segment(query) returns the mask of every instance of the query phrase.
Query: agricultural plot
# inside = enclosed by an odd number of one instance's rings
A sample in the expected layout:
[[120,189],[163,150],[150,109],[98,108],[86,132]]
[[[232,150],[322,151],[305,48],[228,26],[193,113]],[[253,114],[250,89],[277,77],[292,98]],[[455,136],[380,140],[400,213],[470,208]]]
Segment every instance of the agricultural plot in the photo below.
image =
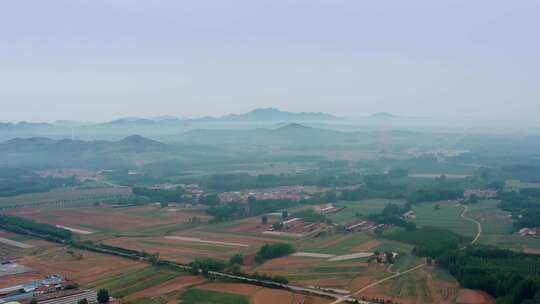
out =
[[48,192],[44,192],[20,195],[0,198],[0,208],[26,207],[35,206],[48,205],[53,204],[59,206],[77,206],[90,205],[95,202],[99,202],[105,200],[125,196],[131,194],[131,189],[126,187],[108,187],[104,188],[83,189],[73,188],[65,188],[52,190]]
[[[139,231],[144,234],[148,229],[154,229],[161,226],[167,226],[183,224],[188,225],[191,218],[195,216],[203,219],[208,218],[201,213],[191,212],[169,212],[152,206],[148,206],[132,208],[115,208],[93,207],[65,208],[27,208],[11,209],[7,213],[13,215],[32,219],[39,222],[66,227],[78,234],[85,235],[89,232],[117,232],[136,233]],[[149,213],[152,217],[151,218],[143,214]],[[159,217],[153,215],[160,213]],[[171,231],[166,229],[165,232]]]
[[477,232],[477,228],[475,224],[461,217],[461,213],[463,212],[463,206],[458,206],[454,203],[424,203],[413,206],[413,210],[416,214],[416,222],[418,226],[444,228],[468,237],[474,237]]
[[81,284],[85,284],[103,277],[134,269],[140,268],[143,264],[138,262],[118,257],[91,252],[72,249],[44,241],[32,241],[36,248],[29,249],[33,251],[25,255],[18,260],[19,264],[32,268],[43,277],[52,274],[58,274],[75,281]]
[[348,254],[368,251],[369,248],[362,247],[362,244],[374,239],[373,237],[364,233],[349,233],[345,234],[338,234],[321,237],[307,239],[302,242],[300,247],[301,251],[306,252],[337,255],[343,255]]
[[482,224],[482,234],[479,240],[479,244],[483,244],[490,245],[490,241],[494,240],[501,236],[512,234],[512,221],[508,212],[503,211],[497,207],[498,201],[492,200],[485,200],[478,203],[470,205],[469,208],[468,216],[477,220]]
[[[443,269],[436,267],[428,266],[423,268],[388,281],[368,289],[360,294],[359,298],[380,299],[392,301],[399,303],[470,303],[487,304],[494,303],[493,299],[483,293],[461,289],[459,285],[451,275]],[[472,296],[478,302],[470,302]]]
[[328,217],[335,223],[341,224],[345,224],[355,220],[357,220],[356,213],[365,216],[381,212],[384,208],[389,202],[400,204],[404,202],[400,200],[374,199],[370,199],[368,200],[364,200],[349,202],[344,202],[335,203],[336,207],[345,207],[345,208],[335,213],[328,215]]
[[535,254],[540,254],[540,239],[528,236],[520,236],[513,231],[513,224],[509,213],[502,210],[497,207],[498,201],[494,200],[484,200],[476,204],[470,205],[468,216],[473,218],[480,222],[482,226],[482,234],[479,239],[478,244],[491,245],[514,250]]
[[235,294],[208,290],[203,290],[196,288],[191,288],[182,293],[181,298],[181,303],[186,304],[250,304],[249,297],[242,295]]
[[168,268],[153,266],[149,266],[144,268],[118,274],[108,278],[99,280],[88,284],[88,287],[98,289],[105,288],[111,291],[113,296],[119,298],[123,298],[128,296],[154,287],[185,274],[181,272],[175,271]]
[[233,246],[229,246],[177,240],[173,239],[166,239],[162,237],[117,237],[106,239],[102,241],[105,244],[154,254],[159,253],[160,257],[170,260],[183,263],[188,263],[192,261],[197,257],[204,257],[221,259],[226,260],[238,253],[243,249]]

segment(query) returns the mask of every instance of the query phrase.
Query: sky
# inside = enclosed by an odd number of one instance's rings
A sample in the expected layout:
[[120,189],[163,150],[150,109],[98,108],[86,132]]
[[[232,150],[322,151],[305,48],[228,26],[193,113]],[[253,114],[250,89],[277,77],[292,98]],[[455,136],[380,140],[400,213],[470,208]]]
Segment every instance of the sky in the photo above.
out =
[[98,0],[17,0],[0,3],[0,121],[107,120],[119,117],[170,115],[192,117],[246,112],[258,107],[275,107],[288,111],[317,111],[348,116],[361,116],[383,111],[403,115],[441,117],[473,117],[477,119],[512,118],[517,122],[538,117],[540,110],[540,0],[511,1],[421,0],[396,1],[326,0],[227,0],[168,1]]

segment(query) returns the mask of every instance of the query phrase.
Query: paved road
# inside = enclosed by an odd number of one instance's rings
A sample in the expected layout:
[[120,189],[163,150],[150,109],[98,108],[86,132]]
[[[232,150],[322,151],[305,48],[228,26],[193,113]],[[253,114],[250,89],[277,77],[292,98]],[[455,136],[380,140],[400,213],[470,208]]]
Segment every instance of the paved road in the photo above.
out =
[[482,232],[482,226],[480,222],[472,218],[467,217],[466,215],[468,211],[468,205],[464,205],[464,209],[462,213],[461,212],[461,217],[476,224],[477,226],[477,233],[475,237],[471,242],[471,245],[475,244],[481,236]]

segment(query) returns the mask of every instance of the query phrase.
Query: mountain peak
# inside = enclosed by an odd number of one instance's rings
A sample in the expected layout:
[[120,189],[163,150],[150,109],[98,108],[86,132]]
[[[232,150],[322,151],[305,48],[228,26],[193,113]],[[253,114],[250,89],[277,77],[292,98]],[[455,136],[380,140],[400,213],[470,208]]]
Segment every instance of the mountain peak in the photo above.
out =
[[371,115],[370,118],[395,118],[398,117],[394,115],[386,112],[379,112]]
[[276,108],[268,107],[270,108],[258,108],[246,113],[242,114],[233,114],[227,115],[222,117],[222,119],[229,120],[236,120],[269,121],[306,121],[329,120],[333,120],[338,118],[334,116],[329,114],[318,112],[290,112],[282,111]]
[[162,144],[158,142],[148,138],[144,137],[140,135],[135,134],[133,135],[128,136],[121,140],[122,143],[130,144],[143,145],[151,145]]

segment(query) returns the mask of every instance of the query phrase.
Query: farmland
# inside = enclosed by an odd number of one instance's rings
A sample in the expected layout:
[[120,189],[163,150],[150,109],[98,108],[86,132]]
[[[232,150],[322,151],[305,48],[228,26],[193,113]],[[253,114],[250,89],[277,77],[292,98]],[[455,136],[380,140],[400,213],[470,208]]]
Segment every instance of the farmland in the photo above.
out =
[[[540,246],[537,238],[519,236],[513,233],[513,222],[508,212],[500,210],[497,200],[482,200],[467,205],[466,213],[459,189],[472,178],[422,178],[405,176],[403,170],[374,175],[364,181],[355,173],[345,171],[336,175],[316,172],[318,165],[307,165],[291,164],[291,168],[309,167],[315,175],[329,179],[330,186],[311,185],[312,176],[301,171],[292,177],[264,175],[265,169],[258,175],[189,176],[202,184],[159,183],[153,186],[123,187],[96,187],[95,183],[77,188],[54,189],[49,192],[19,195],[0,199],[4,207],[3,214],[50,225],[69,240],[63,246],[61,240],[44,241],[39,234],[30,236],[6,231],[1,232],[0,253],[36,271],[19,275],[3,282],[1,286],[38,279],[47,274],[59,274],[87,288],[109,290],[112,296],[120,298],[127,303],[163,304],[179,301],[183,303],[251,303],[270,304],[274,301],[329,303],[328,299],[234,282],[232,278],[214,277],[207,272],[214,267],[220,272],[273,280],[316,290],[326,290],[359,298],[390,300],[399,303],[455,303],[475,298],[481,303],[489,303],[492,299],[481,292],[462,288],[450,273],[437,265],[437,256],[446,250],[465,248],[478,231],[473,219],[481,223],[483,230],[478,243],[537,254]],[[266,244],[292,248],[285,253],[260,259],[260,248],[270,248]],[[200,271],[188,272],[172,265],[176,263],[187,265],[194,262]],[[299,179],[309,185],[275,186],[289,179]],[[243,183],[268,186],[257,189],[242,188]],[[28,233],[25,229],[7,226],[10,231]],[[257,169],[257,165],[245,167],[237,166],[239,171]],[[348,177],[362,185],[349,185]],[[133,260],[111,255],[121,253]],[[95,250],[106,248],[100,253],[78,249]],[[344,186],[331,186],[345,181]],[[232,200],[223,203],[220,197]]]
[[463,212],[463,206],[459,206],[454,202],[449,202],[447,203],[425,203],[414,206],[413,210],[416,214],[416,218],[415,222],[420,226],[435,227],[447,229],[465,236],[471,237],[476,234],[476,226],[472,223],[461,217],[461,213]]
[[89,189],[67,188],[55,189],[48,192],[43,192],[28,194],[23,194],[16,196],[0,198],[0,208],[11,208],[18,207],[47,205],[68,206],[80,206],[89,205],[95,202],[101,202],[112,198],[116,198],[129,195],[131,192],[130,188],[126,187],[102,187]]
[[384,208],[389,202],[403,204],[403,200],[373,199],[365,200],[347,202],[339,202],[336,206],[340,207],[344,207],[344,209],[336,213],[330,215],[329,218],[336,222],[336,223],[345,224],[354,220],[357,219],[357,214],[365,216],[381,212]]

